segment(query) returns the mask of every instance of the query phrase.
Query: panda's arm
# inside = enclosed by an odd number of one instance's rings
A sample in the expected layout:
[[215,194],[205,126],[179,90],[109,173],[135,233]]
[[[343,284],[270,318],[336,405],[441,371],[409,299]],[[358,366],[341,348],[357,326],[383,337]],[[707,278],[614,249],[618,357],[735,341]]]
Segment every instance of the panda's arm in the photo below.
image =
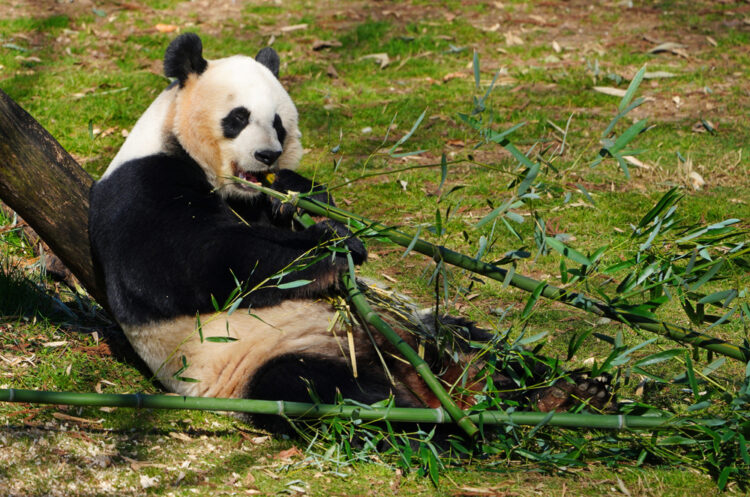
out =
[[[168,156],[158,155],[132,161],[92,187],[89,232],[93,253],[103,272],[109,303],[118,321],[128,323],[152,321],[213,310],[212,300],[222,305],[240,281],[246,291],[258,287],[244,298],[243,305],[262,306],[274,305],[286,299],[320,296],[337,283],[338,276],[346,267],[346,259],[318,246],[348,233],[343,226],[322,222],[300,232],[257,223],[244,224],[211,188],[198,166]],[[298,260],[304,262],[299,269],[284,276],[280,283],[308,280],[309,284],[279,288],[279,280],[273,276],[295,264]],[[354,250],[355,262],[362,262],[367,252],[358,240],[351,238],[341,241]]]

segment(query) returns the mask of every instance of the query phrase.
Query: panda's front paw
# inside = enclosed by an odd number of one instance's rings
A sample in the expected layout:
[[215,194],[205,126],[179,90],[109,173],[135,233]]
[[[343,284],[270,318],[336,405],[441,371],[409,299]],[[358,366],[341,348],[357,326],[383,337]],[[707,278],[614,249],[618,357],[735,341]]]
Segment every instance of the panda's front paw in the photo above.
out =
[[367,259],[367,250],[363,242],[354,236],[348,228],[342,223],[331,220],[326,220],[318,223],[313,227],[322,230],[326,233],[326,239],[335,241],[339,240],[343,241],[351,253],[353,261],[356,265],[362,265]]
[[283,202],[273,197],[270,197],[271,211],[272,221],[278,226],[290,226],[297,211],[295,206],[289,203]]

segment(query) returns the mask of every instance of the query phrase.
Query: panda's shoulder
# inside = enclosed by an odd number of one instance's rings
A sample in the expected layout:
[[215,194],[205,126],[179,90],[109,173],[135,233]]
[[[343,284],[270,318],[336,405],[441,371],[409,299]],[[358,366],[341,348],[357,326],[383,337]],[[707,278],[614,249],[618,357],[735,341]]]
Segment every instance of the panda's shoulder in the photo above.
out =
[[210,185],[206,179],[205,174],[197,164],[188,158],[161,153],[132,159],[122,164],[110,174],[104,177],[94,185],[92,192],[128,192],[154,193],[161,196],[170,191],[192,190],[203,193],[210,190]]

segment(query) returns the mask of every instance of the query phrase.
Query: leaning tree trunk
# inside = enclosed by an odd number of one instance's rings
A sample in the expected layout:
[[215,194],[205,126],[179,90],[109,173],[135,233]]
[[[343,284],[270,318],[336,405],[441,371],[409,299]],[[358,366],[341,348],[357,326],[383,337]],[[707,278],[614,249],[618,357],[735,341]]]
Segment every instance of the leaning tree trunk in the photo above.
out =
[[89,189],[93,180],[44,128],[5,93],[0,89],[0,199],[19,214],[38,234],[100,304],[106,305],[104,289],[97,280],[91,257],[87,227],[88,223]]

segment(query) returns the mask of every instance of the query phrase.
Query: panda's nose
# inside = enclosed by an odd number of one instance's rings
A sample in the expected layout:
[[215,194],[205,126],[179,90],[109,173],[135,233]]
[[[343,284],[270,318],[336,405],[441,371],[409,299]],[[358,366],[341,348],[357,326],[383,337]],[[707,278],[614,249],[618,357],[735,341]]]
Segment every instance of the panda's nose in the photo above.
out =
[[282,152],[274,150],[261,150],[255,152],[254,157],[259,161],[267,165],[271,165],[278,159]]

